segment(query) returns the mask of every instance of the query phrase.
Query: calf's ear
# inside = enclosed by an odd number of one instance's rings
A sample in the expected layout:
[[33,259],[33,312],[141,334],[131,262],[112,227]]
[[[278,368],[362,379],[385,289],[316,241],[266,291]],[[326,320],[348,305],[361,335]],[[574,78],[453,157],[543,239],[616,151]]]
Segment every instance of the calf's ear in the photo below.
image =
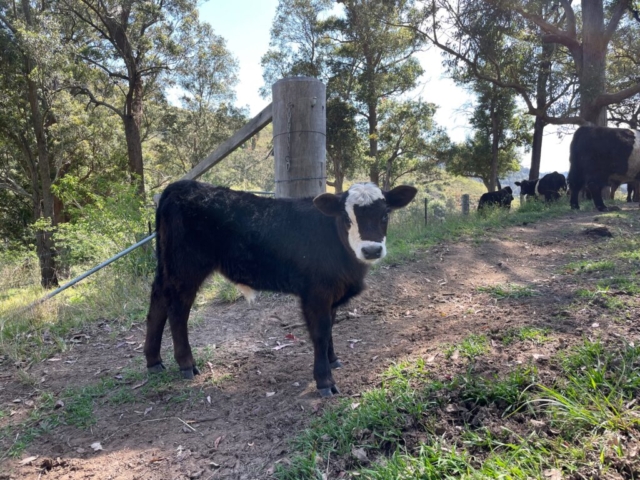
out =
[[521,186],[521,182],[515,182],[516,187],[517,186]]
[[324,214],[328,216],[338,216],[343,212],[343,207],[341,204],[341,197],[337,195],[329,193],[326,193],[319,195],[312,200],[316,208]]
[[405,207],[409,203],[411,202],[417,193],[417,189],[410,186],[403,185],[395,188],[387,192],[383,192],[388,207],[392,209],[397,209]]

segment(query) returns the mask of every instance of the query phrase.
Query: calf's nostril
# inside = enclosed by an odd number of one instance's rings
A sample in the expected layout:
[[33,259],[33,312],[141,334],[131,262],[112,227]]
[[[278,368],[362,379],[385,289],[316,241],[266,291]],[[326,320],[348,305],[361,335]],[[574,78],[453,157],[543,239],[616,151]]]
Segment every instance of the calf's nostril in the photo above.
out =
[[362,248],[362,252],[365,259],[376,259],[381,257],[382,250],[382,246],[378,245],[370,245],[372,246],[367,246]]

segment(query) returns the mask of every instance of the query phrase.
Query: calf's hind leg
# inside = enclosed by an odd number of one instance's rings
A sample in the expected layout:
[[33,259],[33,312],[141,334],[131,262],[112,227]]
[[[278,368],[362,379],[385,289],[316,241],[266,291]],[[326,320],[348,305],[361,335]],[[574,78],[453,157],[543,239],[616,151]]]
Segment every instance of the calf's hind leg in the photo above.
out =
[[186,292],[179,292],[174,290],[171,300],[168,313],[174,349],[174,357],[179,366],[183,378],[192,380],[194,376],[200,373],[194,361],[188,338],[188,320],[191,307],[195,299],[197,288]]
[[167,318],[167,304],[165,295],[163,291],[162,281],[160,276],[156,276],[153,283],[150,302],[150,306],[146,321],[147,323],[144,351],[145,356],[149,373],[158,373],[165,369],[160,353],[163,332]]

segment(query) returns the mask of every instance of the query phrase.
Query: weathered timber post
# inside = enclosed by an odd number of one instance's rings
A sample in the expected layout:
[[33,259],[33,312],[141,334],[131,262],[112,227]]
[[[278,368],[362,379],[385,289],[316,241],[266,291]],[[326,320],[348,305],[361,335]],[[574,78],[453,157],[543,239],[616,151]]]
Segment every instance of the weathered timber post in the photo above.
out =
[[461,198],[462,214],[465,215],[469,215],[470,207],[470,199],[469,194],[463,194]]
[[272,87],[273,121],[273,136],[275,163],[275,194],[276,198],[287,197],[298,198],[318,195],[326,191],[326,86],[316,78],[302,77],[290,77],[278,81]]

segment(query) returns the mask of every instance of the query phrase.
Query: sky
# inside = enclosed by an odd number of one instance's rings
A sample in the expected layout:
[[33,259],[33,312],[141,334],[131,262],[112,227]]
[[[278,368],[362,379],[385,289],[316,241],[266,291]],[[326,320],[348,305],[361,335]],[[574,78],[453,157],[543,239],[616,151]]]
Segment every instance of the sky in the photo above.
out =
[[[201,19],[210,23],[217,34],[226,39],[228,48],[239,62],[239,83],[236,89],[237,106],[247,107],[253,116],[264,108],[272,100],[261,98],[258,92],[263,83],[260,59],[269,48],[270,30],[275,14],[278,0],[210,0],[199,7]],[[411,92],[410,96],[434,103],[439,106],[435,119],[438,124],[446,128],[453,141],[462,141],[469,134],[468,121],[472,98],[465,90],[443,76],[440,52],[433,48],[428,51],[420,53],[419,58],[425,71],[417,89]],[[541,172],[561,171],[566,172],[569,168],[569,151],[570,135],[560,140],[556,134],[553,125],[545,128],[541,165]],[[521,163],[527,168],[530,164],[530,153],[522,154]]]

